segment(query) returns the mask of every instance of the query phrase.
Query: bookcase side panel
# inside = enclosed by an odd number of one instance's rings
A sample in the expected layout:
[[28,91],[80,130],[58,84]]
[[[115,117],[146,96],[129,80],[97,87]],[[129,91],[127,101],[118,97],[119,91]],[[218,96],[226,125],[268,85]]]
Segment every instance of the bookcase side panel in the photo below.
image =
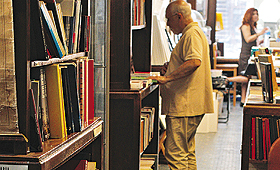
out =
[[129,17],[131,14],[130,6],[131,4],[129,0],[123,0],[123,2],[116,0],[112,0],[111,3],[110,34],[110,89],[130,89],[129,79],[130,81],[130,54],[131,48],[130,50],[131,32],[131,18]]
[[110,115],[109,122],[110,120],[109,135],[110,135],[109,140],[109,147],[110,151],[109,152],[110,156],[109,159],[110,165],[109,169],[139,169],[140,151],[139,146],[140,138],[139,134],[140,130],[140,109],[138,114],[134,114],[135,108],[135,99],[121,99],[121,94],[119,99],[110,99]]
[[14,22],[15,50],[16,77],[17,99],[18,110],[19,120],[19,128],[20,132],[24,134],[28,139],[29,135],[29,111],[28,102],[29,104],[28,96],[28,92],[30,88],[30,76],[29,72],[30,68],[30,60],[29,62],[30,51],[30,0],[22,1],[17,1],[13,1]]

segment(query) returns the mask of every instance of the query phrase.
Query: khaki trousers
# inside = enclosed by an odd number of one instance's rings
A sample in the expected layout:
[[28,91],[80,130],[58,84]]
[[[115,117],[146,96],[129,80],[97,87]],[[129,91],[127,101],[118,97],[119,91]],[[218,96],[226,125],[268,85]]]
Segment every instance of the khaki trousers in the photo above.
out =
[[166,121],[167,127],[166,131],[165,152],[165,156],[169,164],[169,167],[173,170],[173,169],[188,170],[195,170],[197,169],[195,153],[195,134],[198,126],[202,119],[204,115],[203,113],[203,115],[191,117],[178,117],[166,116]]

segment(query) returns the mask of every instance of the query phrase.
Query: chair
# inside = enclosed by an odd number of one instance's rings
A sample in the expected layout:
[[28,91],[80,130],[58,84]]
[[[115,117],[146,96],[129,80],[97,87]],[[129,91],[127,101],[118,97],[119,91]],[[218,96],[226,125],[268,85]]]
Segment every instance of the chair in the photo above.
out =
[[279,170],[280,168],[280,138],[279,138],[275,140],[270,149],[268,157],[268,170]]
[[[217,64],[217,42],[216,42],[214,43],[213,44],[213,69],[220,69],[224,71],[228,71],[233,72],[233,76],[237,76],[237,72],[238,64]],[[233,90],[232,90],[229,92],[233,94],[233,106],[237,105],[236,104],[236,84],[238,83],[234,82],[233,85]]]

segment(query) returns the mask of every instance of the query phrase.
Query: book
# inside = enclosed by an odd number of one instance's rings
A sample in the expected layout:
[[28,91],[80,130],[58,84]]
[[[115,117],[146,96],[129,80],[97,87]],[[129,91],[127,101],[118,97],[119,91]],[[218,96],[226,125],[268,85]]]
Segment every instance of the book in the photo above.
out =
[[65,29],[66,43],[66,45],[68,49],[68,53],[71,54],[73,53],[73,37],[75,25],[75,17],[73,16],[63,16],[63,20]]
[[259,133],[258,131],[259,135],[258,135],[259,137],[259,160],[263,160],[264,159],[263,144],[263,128],[262,121],[262,117],[258,117],[258,123],[259,129],[258,127]]
[[256,124],[255,122],[256,129],[255,127],[256,132],[255,130],[256,145],[255,144],[256,148],[256,153],[255,151],[256,157],[255,155],[256,160],[259,160],[260,158],[260,149],[259,144],[260,146],[260,142],[259,138],[260,140],[259,135],[259,122],[258,124],[259,120],[259,117],[257,117],[255,118]]
[[86,127],[87,127],[88,123],[88,58],[86,57],[82,57],[78,60],[77,61],[77,83],[79,95],[80,108],[80,112],[81,122],[82,129]]
[[[44,141],[50,138],[50,128],[49,115],[48,106],[47,93],[46,76],[45,69],[44,67],[40,67],[39,69],[39,73],[40,91],[40,104],[42,117],[43,131],[43,141]],[[34,69],[33,67],[32,69]],[[38,72],[37,70],[36,72]]]
[[261,76],[262,86],[263,100],[268,103],[272,103],[273,101],[273,91],[272,74],[271,65],[270,63],[260,62]]
[[42,151],[42,143],[41,130],[39,125],[38,116],[36,109],[36,105],[34,97],[34,94],[32,89],[30,89],[30,137],[29,142],[30,140],[30,151],[34,152],[37,151]]
[[66,127],[65,114],[63,96],[62,86],[61,69],[60,69],[58,64],[53,64],[45,67],[46,77],[47,90],[49,115],[50,125],[50,130],[51,138],[63,138],[67,136]]
[[63,94],[64,104],[65,116],[67,132],[68,135],[74,132],[74,127],[73,118],[72,114],[74,114],[70,111],[72,111],[71,106],[70,92],[69,77],[68,73],[67,66],[60,66],[62,79]]
[[84,97],[83,95],[84,99],[83,102],[84,110],[83,108],[84,112],[83,118],[84,120],[84,127],[87,127],[88,125],[88,59],[86,56],[83,60],[83,69],[84,67],[83,74],[83,81],[84,81],[83,85]]
[[74,13],[75,19],[75,25],[73,35],[73,53],[76,53],[78,48],[79,33],[81,25],[81,11],[82,13],[81,4],[81,0],[76,0],[75,3]]
[[65,51],[66,51],[66,55],[68,55],[68,48],[66,42],[66,37],[65,28],[63,20],[63,16],[61,7],[60,3],[57,3],[56,6],[57,6],[59,21],[61,25],[62,35],[62,39]]
[[74,12],[75,0],[64,0],[60,2],[63,16],[74,16]]
[[265,119],[268,119],[266,118],[262,118],[262,128],[263,142],[262,144],[263,148],[263,152],[262,150],[263,154],[263,159],[266,160],[267,160],[267,156],[268,152],[267,154],[266,139],[266,128]]
[[251,159],[255,160],[256,158],[256,145],[255,147],[256,143],[256,138],[255,134],[256,130],[255,127],[256,129],[256,121],[255,119],[257,118],[253,117],[252,116],[252,121],[251,136],[252,134],[251,141]]
[[153,157],[147,157],[143,156],[142,158],[141,156],[140,163],[140,170],[153,170],[154,168],[155,158]]
[[88,83],[87,81],[88,85],[88,96],[87,101],[88,99],[88,124],[91,124],[94,120],[94,59],[88,59]]
[[40,84],[39,80],[32,80],[31,83],[31,88],[33,92],[34,101],[35,105],[35,110],[37,114],[39,126],[41,134],[41,138],[43,142],[44,141],[43,138],[43,127],[42,116],[40,104]]
[[140,80],[130,80],[130,88],[133,89],[141,89],[145,87],[147,86],[144,86],[144,81]]
[[65,77],[67,84],[67,89],[64,94],[67,96],[66,101],[67,99],[68,106],[67,110],[69,110],[71,117],[71,122],[73,130],[73,132],[80,132],[81,130],[81,124],[79,100],[78,94],[77,83],[77,77],[76,79],[77,73],[77,69],[76,64],[72,62],[73,63],[61,63],[59,64],[63,71],[66,76]]
[[152,139],[153,135],[154,125],[155,109],[154,107],[150,107],[144,106],[146,107],[141,108],[141,115],[149,115],[149,121],[148,119],[149,123],[149,128],[148,126],[149,130],[148,129],[149,133],[148,131],[149,134],[148,135],[149,137],[149,141]]
[[55,31],[55,26],[50,16],[47,8],[44,2],[42,1],[39,2],[39,3],[42,15],[42,19],[45,33],[48,47],[50,46],[50,52],[52,55],[53,58],[55,56],[61,58],[66,55],[66,53],[61,41],[56,30]]
[[48,139],[49,139],[50,135],[49,125],[48,108],[47,98],[46,83],[45,72],[45,68],[43,67],[32,67],[31,70],[30,79],[34,81],[39,81],[39,108],[37,109],[41,109],[38,111],[41,112],[42,130],[42,140],[44,141]]
[[260,54],[259,56],[258,54],[258,59],[261,64],[261,62],[270,63],[271,65],[271,71],[272,69],[271,73],[273,86],[273,90],[275,91],[279,88],[278,87],[276,79],[276,75],[274,66],[272,58],[272,55],[266,54]]
[[77,170],[87,170],[88,168],[88,161],[86,160],[80,160],[80,161],[76,168],[74,169]]
[[141,154],[144,150],[144,121],[141,117],[141,119],[140,122],[141,120],[140,125],[140,152]]
[[[64,30],[64,26],[63,22],[62,15],[57,7],[57,4],[55,0],[44,0],[45,4],[46,2],[47,9],[52,11],[53,18],[54,22],[53,22],[55,26],[58,36],[62,44],[62,46],[64,49],[65,51],[65,45],[66,47],[65,41]],[[66,51],[65,54],[66,56]]]
[[271,146],[270,136],[270,132],[269,121],[271,121],[267,118],[265,118],[265,122],[266,132],[266,144],[267,156],[268,156]]
[[39,2],[35,0],[31,3],[30,2],[30,7],[33,14],[32,16],[31,14],[31,23],[30,27],[32,32],[31,37],[30,45],[32,53],[30,53],[30,59],[31,61],[38,60],[48,60],[49,58],[45,36],[44,31],[43,23],[42,19],[42,15],[40,11]]
[[83,15],[81,19],[81,34],[80,38],[79,51],[82,52],[89,52],[89,48],[90,36],[90,16],[87,16]]

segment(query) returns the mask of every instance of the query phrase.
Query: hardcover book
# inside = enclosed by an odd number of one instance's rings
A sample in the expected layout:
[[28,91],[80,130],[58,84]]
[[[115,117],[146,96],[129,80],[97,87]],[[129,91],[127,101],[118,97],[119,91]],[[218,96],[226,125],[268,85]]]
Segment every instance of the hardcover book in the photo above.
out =
[[42,151],[42,143],[41,130],[39,125],[38,116],[36,109],[36,105],[34,97],[33,91],[34,90],[30,89],[30,123],[30,140],[29,138],[30,144],[30,151],[34,152],[37,151]]
[[30,45],[32,53],[30,53],[30,59],[31,61],[38,60],[48,60],[49,58],[46,41],[43,24],[42,18],[42,14],[41,14],[39,5],[39,1],[35,0],[33,0],[34,2],[35,3],[30,3],[31,5],[30,7],[33,14],[32,16],[31,14],[31,32],[32,30]]
[[40,1],[40,7],[42,15],[42,22],[43,20],[45,34],[47,39],[46,40],[48,46],[52,47],[53,48],[49,48],[51,53],[53,57],[55,56],[61,58],[66,55],[66,53],[62,43],[55,28],[55,26],[49,14],[48,10],[43,1]]
[[67,136],[66,125],[65,114],[63,97],[62,82],[61,73],[61,69],[60,69],[58,64],[52,64],[54,65],[49,65],[45,68],[46,73],[47,93],[48,97],[49,121],[50,119],[50,130],[51,138],[63,138]]
[[62,76],[64,80],[63,87],[64,90],[63,91],[65,95],[64,98],[65,103],[67,103],[67,109],[65,105],[65,110],[69,111],[70,118],[71,120],[71,124],[73,132],[80,132],[81,130],[81,125],[80,110],[77,85],[77,77],[76,79],[77,72],[76,70],[77,68],[75,63],[61,63],[59,64],[62,69]]

